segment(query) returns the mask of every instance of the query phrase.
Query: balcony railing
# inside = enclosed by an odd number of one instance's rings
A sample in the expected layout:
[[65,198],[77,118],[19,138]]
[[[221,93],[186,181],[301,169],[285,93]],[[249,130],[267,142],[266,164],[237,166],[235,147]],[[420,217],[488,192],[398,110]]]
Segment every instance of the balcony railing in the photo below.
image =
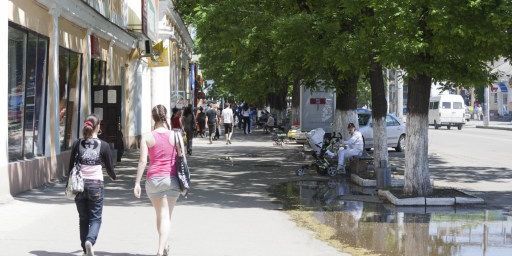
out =
[[124,29],[126,29],[128,21],[128,7],[126,3],[127,0],[81,0],[94,9],[108,20]]

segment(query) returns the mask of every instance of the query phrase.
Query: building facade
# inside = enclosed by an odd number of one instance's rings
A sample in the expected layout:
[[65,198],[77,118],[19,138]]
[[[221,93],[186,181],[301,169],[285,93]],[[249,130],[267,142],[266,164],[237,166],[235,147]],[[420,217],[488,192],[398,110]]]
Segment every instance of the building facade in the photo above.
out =
[[[0,116],[4,121],[0,123],[0,147],[0,199],[41,185],[63,176],[67,168],[71,145],[80,135],[84,118],[92,112],[102,120],[103,139],[110,143],[113,148],[118,148],[122,140],[127,147],[136,147],[141,134],[151,129],[151,106],[166,103],[170,108],[171,96],[183,88],[187,88],[190,57],[192,50],[190,35],[179,26],[173,26],[175,39],[167,38],[169,63],[177,63],[163,71],[157,71],[157,67],[152,67],[153,57],[143,52],[154,49],[159,38],[160,8],[164,7],[173,12],[172,1],[145,0],[141,1],[115,0],[8,0],[5,16],[8,38],[0,44],[6,51],[4,70],[0,74],[5,105],[0,110]],[[140,16],[140,23],[131,23],[130,15]],[[161,95],[164,90],[168,97],[152,97],[152,95]],[[165,81],[159,79],[166,75],[170,78]],[[135,2],[139,2],[138,6],[131,6]]]

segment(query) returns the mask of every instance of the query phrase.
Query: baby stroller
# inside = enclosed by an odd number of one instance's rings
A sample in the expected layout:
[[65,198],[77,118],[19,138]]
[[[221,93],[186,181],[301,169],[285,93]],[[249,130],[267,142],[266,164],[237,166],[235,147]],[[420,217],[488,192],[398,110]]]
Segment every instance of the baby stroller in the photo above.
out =
[[297,176],[303,176],[308,169],[314,168],[319,175],[324,175],[335,176],[337,173],[337,163],[336,159],[333,159],[326,154],[327,151],[333,152],[337,152],[341,142],[341,136],[326,134],[322,128],[317,128],[307,133],[306,136],[308,143],[312,149],[312,154],[314,158],[314,162],[308,165],[303,165],[295,171]]

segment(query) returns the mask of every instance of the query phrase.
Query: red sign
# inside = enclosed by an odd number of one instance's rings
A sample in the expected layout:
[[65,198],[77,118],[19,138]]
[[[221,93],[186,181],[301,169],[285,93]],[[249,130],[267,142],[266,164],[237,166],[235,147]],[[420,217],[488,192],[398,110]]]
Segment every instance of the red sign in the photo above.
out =
[[92,34],[90,36],[90,40],[91,46],[90,44],[91,52],[91,58],[101,58],[101,52],[99,38],[96,36]]
[[326,98],[310,98],[310,104],[322,104],[322,105],[326,104]]

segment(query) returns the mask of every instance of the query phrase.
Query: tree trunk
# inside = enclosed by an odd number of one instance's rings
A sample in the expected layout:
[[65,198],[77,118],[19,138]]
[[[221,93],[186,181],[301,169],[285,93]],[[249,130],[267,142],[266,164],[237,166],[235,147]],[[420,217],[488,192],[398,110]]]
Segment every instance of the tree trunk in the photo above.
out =
[[409,195],[425,196],[432,193],[432,187],[430,182],[428,156],[428,112],[431,84],[431,77],[421,74],[409,78],[408,101],[408,107],[409,113],[407,119],[405,157],[405,183],[404,192]]
[[[386,122],[387,106],[385,85],[384,83],[382,66],[372,60],[370,72],[370,81],[372,100],[373,133],[374,159],[374,168],[380,167],[380,162],[384,160],[388,164],[388,152],[387,139]],[[391,180],[388,176],[386,180]],[[377,177],[381,177],[378,174]]]
[[269,93],[267,97],[268,98],[268,102],[271,109],[271,113],[275,115],[276,120],[278,125],[283,125],[283,120],[285,116],[285,112],[287,107],[286,96],[287,98],[288,88],[286,83],[282,82],[282,85],[278,88],[276,88],[276,91],[272,93]]
[[357,83],[360,75],[353,75],[347,78],[341,79],[334,77],[334,81],[336,86],[336,107],[334,127],[333,131],[341,132],[344,140],[348,139],[350,136],[347,131],[347,127],[349,123],[354,123],[358,129],[357,102]]

